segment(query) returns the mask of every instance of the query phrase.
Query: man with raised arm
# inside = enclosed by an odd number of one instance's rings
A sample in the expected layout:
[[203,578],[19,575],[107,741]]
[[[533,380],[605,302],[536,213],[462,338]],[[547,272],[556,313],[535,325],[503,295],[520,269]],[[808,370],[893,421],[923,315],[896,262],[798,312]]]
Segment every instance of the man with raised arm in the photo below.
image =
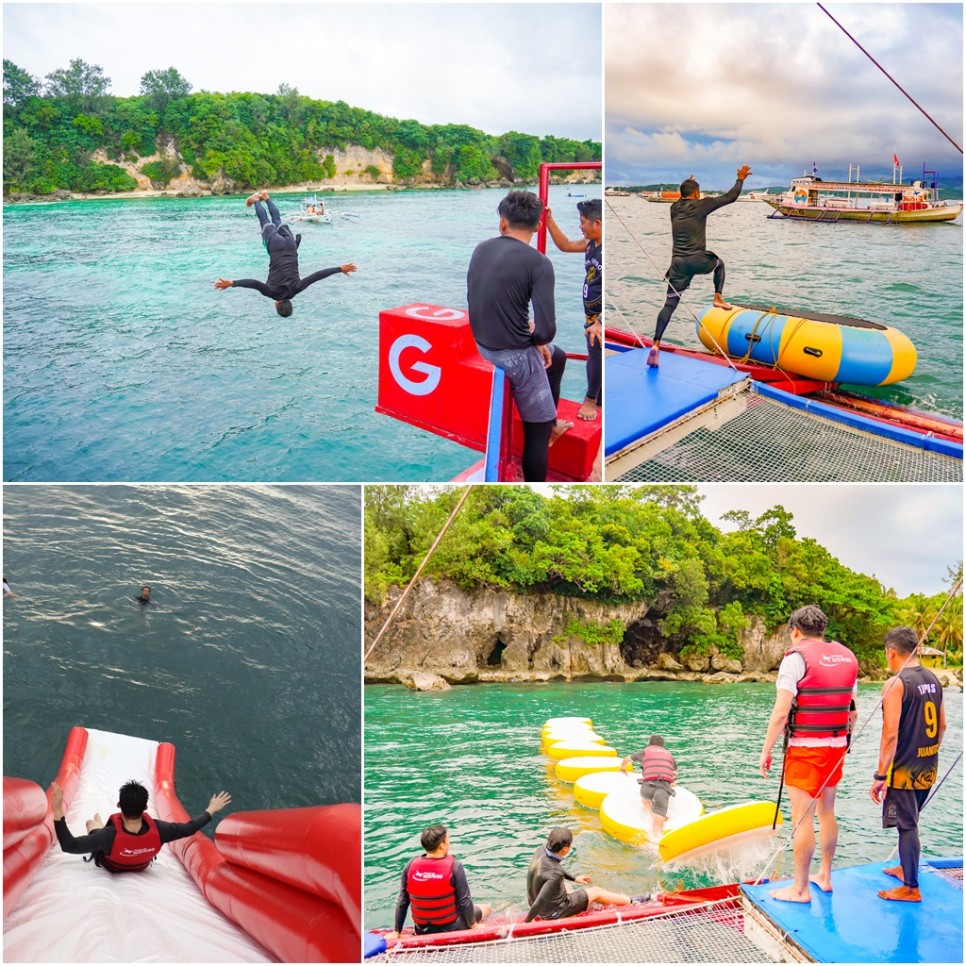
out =
[[50,788],[55,832],[62,851],[72,854],[91,854],[95,864],[113,873],[145,871],[166,843],[191,836],[208,823],[215,814],[231,803],[231,796],[223,791],[212,797],[205,811],[186,823],[173,823],[154,819],[145,812],[149,793],[142,784],[132,780],[123,785],[119,791],[118,812],[111,815],[105,824],[99,813],[86,822],[87,834],[76,837],[68,830],[63,805],[63,790],[55,781]]
[[659,366],[659,347],[667,326],[680,301],[681,294],[687,290],[696,275],[713,273],[715,307],[726,309],[732,308],[723,298],[725,275],[725,263],[713,252],[707,250],[706,233],[706,218],[713,212],[736,201],[741,192],[744,181],[751,173],[750,167],[746,164],[738,169],[736,182],[729,191],[718,197],[702,199],[699,185],[692,175],[680,185],[681,198],[670,206],[670,214],[673,244],[671,264],[665,276],[668,282],[665,304],[659,312],[652,349],[647,358],[647,365],[653,367]]
[[898,828],[899,865],[881,870],[901,881],[901,886],[876,892],[881,899],[921,903],[918,874],[921,849],[918,828],[919,813],[936,779],[940,746],[947,728],[942,687],[937,677],[920,663],[917,655],[918,639],[915,631],[907,626],[889,630],[884,639],[886,662],[893,675],[884,685],[882,703],[882,731],[878,764],[870,791],[871,800],[883,804],[882,823],[884,828]]
[[596,420],[601,398],[603,355],[601,314],[602,310],[602,290],[603,260],[602,241],[603,229],[601,199],[590,199],[578,203],[579,222],[582,239],[571,240],[561,230],[555,221],[549,208],[546,212],[546,223],[550,236],[559,250],[584,254],[585,276],[582,294],[585,319],[584,330],[588,355],[586,366],[587,378],[587,388],[583,402],[577,414],[578,418],[585,420]]
[[[246,206],[254,205],[261,229],[261,237],[270,258],[268,279],[264,283],[255,279],[230,280],[220,277],[214,284],[215,289],[224,290],[231,287],[251,288],[274,300],[277,313],[286,318],[293,314],[292,299],[315,282],[338,273],[347,275],[357,270],[355,265],[351,263],[318,271],[304,278],[300,278],[297,251],[302,235],[294,235],[288,225],[282,224],[278,210],[270,198],[267,191],[253,193],[246,201]],[[262,201],[268,205],[268,214],[262,206]]]

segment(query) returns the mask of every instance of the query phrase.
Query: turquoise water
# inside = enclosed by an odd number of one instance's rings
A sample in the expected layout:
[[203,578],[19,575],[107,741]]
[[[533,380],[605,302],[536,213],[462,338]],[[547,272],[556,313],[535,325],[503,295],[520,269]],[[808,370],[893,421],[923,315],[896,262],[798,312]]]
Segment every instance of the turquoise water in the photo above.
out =
[[[296,299],[291,319],[278,318],[270,300],[250,290],[215,291],[215,278],[267,277],[267,261],[253,212],[239,198],[116,200],[4,206],[4,479],[8,481],[414,481],[451,479],[479,457],[464,448],[376,413],[378,311],[418,301],[465,307],[465,273],[475,244],[497,233],[496,207],[504,190],[343,193],[333,198],[334,224],[302,226],[301,273],[354,261],[359,273],[320,281]],[[557,277],[559,344],[568,351],[582,351],[582,257],[552,250]],[[561,186],[550,191],[560,225],[574,238],[578,233],[575,203]],[[580,399],[585,384],[582,363],[573,362],[565,377],[564,395]],[[275,196],[283,215],[301,196]]]
[[[632,684],[492,685],[456,688],[444,693],[417,693],[398,687],[377,685],[365,687],[365,884],[367,928],[391,925],[400,872],[407,859],[420,852],[419,834],[425,826],[441,821],[450,828],[453,853],[464,861],[473,897],[509,914],[525,912],[525,873],[528,861],[551,827],[564,824],[579,832],[569,870],[591,875],[596,884],[634,894],[664,886],[696,887],[760,874],[774,854],[774,847],[742,849],[725,862],[659,870],[656,853],[623,845],[602,832],[597,814],[575,803],[569,786],[557,782],[538,748],[541,725],[552,716],[592,717],[596,731],[623,755],[639,750],[652,732],[662,733],[679,764],[680,784],[695,792],[708,809],[749,800],[775,800],[779,770],[772,781],[763,781],[756,767],[775,691],[773,684],[711,684],[658,682]],[[885,860],[896,843],[895,833],[881,829],[881,810],[867,797],[878,755],[880,684],[860,687],[859,724],[869,723],[855,741],[838,794],[839,840],[836,862],[840,865]],[[961,855],[963,838],[963,784],[961,761],[922,816],[921,833],[925,855]],[[948,729],[940,760],[941,776],[962,749],[962,692],[953,688],[946,695]],[[791,868],[790,850],[777,867],[787,874]],[[784,797],[783,817],[791,817]]]
[[[176,744],[178,792],[189,813],[200,811],[212,793],[224,788],[234,796],[231,811],[360,801],[361,716],[359,642],[360,493],[358,487],[70,487],[4,486],[4,568],[17,598],[3,601],[3,773],[48,785],[56,773],[70,727],[77,725]],[[144,608],[132,600],[146,582],[156,605]]]
[[[852,316],[892,325],[910,337],[919,354],[915,373],[901,384],[877,389],[857,388],[861,393],[962,419],[963,411],[963,241],[962,218],[951,224],[890,226],[853,223],[823,224],[769,219],[770,207],[760,203],[737,203],[712,214],[708,220],[707,243],[726,263],[725,297],[733,301]],[[658,311],[665,301],[666,283],[662,277],[670,261],[669,205],[645,202],[633,196],[609,198],[605,207],[608,248],[607,287],[608,324],[652,336]],[[665,334],[668,342],[701,348],[689,306],[698,314],[714,295],[710,277],[696,277]]]

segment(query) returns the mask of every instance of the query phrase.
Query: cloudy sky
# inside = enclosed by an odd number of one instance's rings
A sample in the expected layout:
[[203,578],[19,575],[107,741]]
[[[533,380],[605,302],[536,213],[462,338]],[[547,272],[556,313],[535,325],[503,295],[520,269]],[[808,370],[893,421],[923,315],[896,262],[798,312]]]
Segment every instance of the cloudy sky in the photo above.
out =
[[853,571],[872,575],[902,596],[912,593],[934,594],[950,588],[943,584],[948,565],[954,567],[963,557],[963,494],[960,485],[832,485],[828,484],[742,485],[698,485],[705,498],[701,505],[704,516],[723,529],[733,529],[732,525],[720,523],[720,514],[732,509],[746,509],[754,518],[777,504],[793,514],[798,538],[812,537]]
[[[825,179],[846,178],[849,162],[859,163],[867,177],[890,175],[893,151],[900,157],[906,179],[926,165],[944,174],[962,173],[962,156],[814,3],[644,4],[605,4],[606,118],[606,167],[608,184],[679,182],[693,172],[705,187],[730,187],[736,168],[746,161],[754,170],[747,187],[785,183],[815,164]],[[826,8],[961,147],[963,140],[963,4],[825,4]]]
[[137,95],[144,72],[174,66],[197,90],[275,93],[283,82],[316,99],[337,100],[386,115],[429,123],[465,123],[495,135],[515,130],[531,134],[602,140],[602,83],[600,67],[601,11],[599,4],[321,4],[317,3],[131,4],[3,4],[3,56],[39,79],[77,58],[100,66],[112,82],[111,93],[121,96]]

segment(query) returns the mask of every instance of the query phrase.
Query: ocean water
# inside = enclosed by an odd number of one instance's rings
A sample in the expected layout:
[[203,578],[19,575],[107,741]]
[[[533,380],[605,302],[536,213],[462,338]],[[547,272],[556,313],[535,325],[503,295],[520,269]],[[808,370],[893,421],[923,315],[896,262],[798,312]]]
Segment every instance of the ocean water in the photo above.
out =
[[[951,224],[873,225],[844,222],[829,224],[770,219],[771,207],[762,202],[732,204],[709,216],[706,242],[726,264],[725,298],[739,304],[761,304],[868,319],[896,327],[912,340],[918,355],[916,372],[900,384],[879,388],[857,387],[860,393],[961,419],[963,415],[963,235],[961,218]],[[669,205],[647,202],[633,196],[608,198],[605,207],[608,257],[606,275],[608,324],[653,337],[657,314],[664,302],[671,247]],[[665,339],[671,343],[701,348],[689,306],[697,313],[713,299],[711,276],[697,276],[671,320]]]
[[[497,234],[500,189],[372,193],[334,195],[332,225],[302,225],[301,274],[354,261],[359,273],[319,281],[295,300],[292,318],[280,319],[271,301],[252,290],[214,290],[216,278],[266,278],[268,263],[253,210],[240,198],[109,200],[4,206],[4,479],[8,481],[149,482],[446,481],[477,460],[474,452],[374,412],[377,392],[379,311],[419,301],[465,308],[465,271],[476,243]],[[550,244],[557,280],[559,346],[583,352],[581,290],[584,262],[579,255],[560,253]],[[556,186],[549,196],[558,221],[570,237],[578,237],[576,200]],[[583,362],[573,361],[564,378],[564,396],[581,399],[585,383]],[[297,205],[300,195],[274,195],[283,215]],[[585,186],[587,196],[601,196],[599,187]]]
[[[463,860],[474,900],[489,902],[505,914],[525,913],[525,873],[530,858],[552,827],[563,824],[575,831],[576,854],[566,862],[571,872],[590,874],[595,884],[632,894],[680,886],[692,888],[756,876],[769,867],[771,876],[791,873],[790,848],[772,865],[777,846],[771,843],[751,843],[723,860],[706,860],[697,866],[674,864],[661,868],[655,851],[623,845],[602,831],[597,814],[574,802],[571,787],[558,782],[539,750],[541,725],[552,716],[590,716],[598,733],[623,756],[642,749],[651,733],[662,733],[679,765],[679,783],[697,794],[707,809],[752,800],[776,800],[781,751],[770,782],[757,773],[760,750],[775,693],[773,684],[653,683],[464,686],[440,693],[417,693],[397,686],[373,685],[365,687],[365,926],[391,926],[401,870],[409,858],[420,853],[419,834],[426,825],[442,822],[449,827],[453,854]],[[840,833],[835,865],[856,864],[887,859],[896,843],[896,832],[881,828],[881,809],[867,797],[879,747],[881,685],[863,685],[859,695],[859,728],[836,799]],[[961,760],[920,819],[924,856],[961,855],[963,838],[963,785]],[[940,758],[941,777],[962,750],[963,693],[951,688],[946,695],[948,729]],[[782,807],[786,831],[791,828],[787,792]]]
[[[191,815],[201,810],[214,792],[224,789],[233,795],[232,811],[360,801],[361,709],[359,643],[360,492],[358,487],[176,486],[8,486],[4,487],[4,569],[17,598],[3,600],[3,774],[31,779],[45,788],[55,776],[70,727],[78,725],[176,744],[178,794]],[[133,600],[146,582],[156,605],[144,608]]]

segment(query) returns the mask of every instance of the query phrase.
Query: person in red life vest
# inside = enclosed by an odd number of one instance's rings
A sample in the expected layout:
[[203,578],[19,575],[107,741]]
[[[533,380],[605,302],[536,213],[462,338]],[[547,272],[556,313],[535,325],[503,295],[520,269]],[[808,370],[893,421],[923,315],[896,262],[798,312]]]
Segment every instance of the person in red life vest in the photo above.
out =
[[882,704],[883,722],[878,765],[870,791],[872,801],[883,805],[882,823],[884,828],[898,828],[900,865],[882,871],[901,880],[902,886],[876,893],[882,899],[915,902],[922,902],[918,879],[920,848],[918,829],[919,813],[936,779],[939,751],[946,729],[946,719],[941,683],[931,671],[922,666],[916,654],[918,643],[916,632],[907,626],[889,630],[884,639],[886,662],[893,675],[884,685]]
[[[787,743],[783,765],[784,782],[788,787],[793,822],[794,883],[770,893],[777,900],[809,903],[811,880],[824,892],[832,892],[831,870],[839,832],[834,810],[836,788],[842,776],[844,759],[857,715],[854,702],[857,691],[858,663],[853,653],[840,643],[823,639],[828,617],[815,605],[805,605],[790,616],[792,646],[781,661],[776,682],[777,694],[765,737],[758,768],[766,780],[772,764],[772,747],[784,731]],[[818,873],[809,880],[810,866],[815,849],[814,814],[819,819],[820,865]]]
[[394,931],[386,935],[387,940],[397,939],[406,919],[407,911],[411,909],[415,934],[436,933],[475,928],[493,910],[489,904],[474,905],[462,863],[451,855],[448,831],[444,825],[432,825],[421,833],[421,843],[426,853],[409,861],[403,870],[395,912]]
[[148,790],[133,779],[120,788],[118,806],[119,812],[111,815],[106,824],[98,813],[86,823],[87,835],[74,837],[67,826],[63,805],[63,790],[55,781],[50,788],[55,832],[62,851],[72,854],[92,854],[95,864],[112,872],[137,872],[145,870],[167,842],[191,836],[210,821],[213,816],[231,802],[231,796],[224,791],[213,796],[204,812],[185,824],[160,821],[146,814]]
[[666,748],[664,738],[659,735],[652,735],[646,748],[642,751],[626,757],[621,761],[621,771],[627,771],[635,762],[640,764],[642,769],[641,790],[642,805],[652,818],[652,838],[656,843],[662,835],[667,816],[670,797],[674,795],[673,785],[677,778],[677,767],[674,758]]
[[610,892],[598,887],[571,889],[568,882],[589,884],[592,878],[587,875],[576,876],[564,869],[561,863],[564,857],[572,851],[573,834],[567,827],[555,827],[549,834],[546,844],[537,849],[532,858],[527,873],[527,894],[530,907],[525,921],[529,922],[538,917],[542,919],[553,920],[576,915],[587,910],[593,902],[621,906],[648,901],[650,894],[632,898],[625,894]]

